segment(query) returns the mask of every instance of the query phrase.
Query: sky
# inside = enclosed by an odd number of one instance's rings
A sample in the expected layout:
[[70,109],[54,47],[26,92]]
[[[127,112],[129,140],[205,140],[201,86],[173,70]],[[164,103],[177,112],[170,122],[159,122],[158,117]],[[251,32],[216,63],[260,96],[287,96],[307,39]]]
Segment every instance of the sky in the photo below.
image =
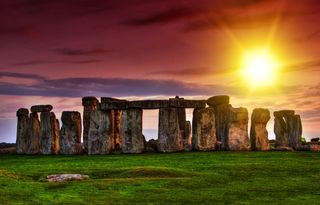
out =
[[[16,128],[16,109],[23,107],[29,108],[35,104],[52,104],[58,119],[63,110],[77,110],[82,112],[81,100],[82,96],[113,97],[131,99],[165,99],[178,95],[187,99],[206,99],[211,96],[225,94],[231,96],[231,104],[235,107],[247,107],[250,114],[253,108],[262,107],[271,110],[292,109],[302,116],[303,136],[308,139],[320,136],[319,128],[320,118],[320,43],[320,29],[318,25],[320,18],[320,1],[314,0],[144,0],[0,0],[0,142],[15,142]],[[266,48],[277,59],[278,65],[277,72],[268,79],[272,84],[264,87],[249,83],[254,76],[239,74],[243,55],[257,48]],[[144,131],[147,138],[156,137],[158,114],[156,110],[144,112]],[[273,116],[268,125],[270,137],[273,138]],[[192,110],[188,110],[188,120],[192,120]]]

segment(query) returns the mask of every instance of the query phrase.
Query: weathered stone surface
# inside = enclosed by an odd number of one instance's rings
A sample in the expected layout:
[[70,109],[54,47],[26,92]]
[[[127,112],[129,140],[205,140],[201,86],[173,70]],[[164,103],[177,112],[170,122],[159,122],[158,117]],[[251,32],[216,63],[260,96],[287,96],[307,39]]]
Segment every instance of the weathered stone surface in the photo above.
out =
[[73,111],[64,111],[61,116],[62,126],[60,132],[60,154],[81,154],[83,150],[82,151],[81,136],[82,129],[81,120],[81,116],[79,112]]
[[192,139],[193,149],[196,150],[203,151],[207,151],[214,150],[215,148],[216,143],[217,139],[216,138],[215,117],[215,113],[214,108],[208,107],[209,108],[199,109],[195,109],[193,113],[193,134]]
[[147,141],[146,144],[146,152],[158,152],[158,140],[150,139],[152,140]]
[[261,108],[257,108],[253,110],[251,117],[251,126],[250,133],[251,149],[253,150],[266,151],[270,149],[268,137],[268,132],[266,128],[267,123],[270,119],[270,110]]
[[215,112],[216,132],[217,142],[219,145],[219,149],[224,150],[228,150],[228,145],[229,125],[229,114],[231,107],[231,105],[229,104],[219,104],[221,105],[216,105],[214,108]]
[[28,134],[29,138],[28,143],[28,149],[26,153],[29,154],[39,154],[40,152],[40,131],[41,133],[40,122],[39,117],[37,112],[33,112],[35,113],[30,113],[28,129]]
[[159,126],[158,131],[159,151],[162,152],[172,152],[183,151],[184,149],[184,137],[179,125],[179,109],[175,108],[162,108],[160,109],[159,110]]
[[287,124],[288,130],[288,134],[289,146],[295,149],[299,147],[301,141],[302,133],[302,125],[300,115],[290,115],[288,118]]
[[113,144],[114,142],[114,148],[112,149],[117,150],[121,150],[121,119],[122,111],[120,110],[114,110],[114,140]]
[[113,148],[113,137],[114,132],[113,127],[114,112],[110,110],[110,111],[95,110],[91,112],[90,122],[90,126],[88,140],[88,153],[89,155],[100,154],[108,154],[112,152]]
[[272,150],[277,151],[287,151],[291,152],[295,150],[294,149],[290,147],[284,146],[280,146],[276,147]]
[[316,144],[311,144],[309,145],[310,147],[310,151],[316,152],[320,152],[320,145]]
[[185,126],[184,142],[184,150],[187,151],[191,151],[192,149],[192,130],[191,123],[190,121],[186,121]]
[[289,146],[288,137],[287,126],[285,120],[282,118],[276,117],[274,120],[274,132],[276,136],[275,148],[276,147],[287,147]]
[[229,104],[229,96],[225,95],[217,95],[219,96],[214,96],[209,98],[209,99],[206,100],[206,102],[209,106],[214,107],[218,105],[227,104]]
[[113,110],[117,109],[121,110],[133,108],[142,109],[156,109],[173,107],[176,108],[204,108],[205,106],[205,101],[203,100],[186,100],[179,98],[171,98],[168,100],[147,100],[131,101],[121,100],[109,98],[101,98],[101,109],[104,110]]
[[40,117],[41,126],[40,143],[40,153],[43,154],[58,154],[59,150],[59,125],[56,118],[54,113],[52,112],[41,112]]
[[142,109],[130,109],[122,111],[121,120],[121,133],[122,141],[121,148],[123,153],[141,153],[145,151],[145,141],[144,137],[142,133]]
[[296,114],[295,113],[295,111],[293,110],[281,110],[279,111],[275,111],[274,113],[274,117],[279,117],[279,118],[288,116]]
[[97,98],[90,96],[88,97],[83,97],[82,100],[82,105],[84,106],[83,113],[83,145],[85,149],[86,153],[88,150],[88,139],[90,124],[90,116],[92,111],[97,110],[99,102]]
[[250,142],[248,134],[248,112],[246,108],[230,108],[229,117],[230,122],[229,120],[230,126],[229,124],[228,141],[228,146],[229,150],[236,151],[245,151],[250,149]]
[[53,106],[51,105],[35,105],[31,107],[31,112],[50,112],[53,108]]
[[16,150],[17,154],[24,154],[27,152],[28,148],[28,137],[29,139],[28,132],[28,126],[29,120],[28,113],[29,113],[28,109],[23,108],[19,108],[17,112],[17,126],[16,145]]
[[63,182],[75,180],[79,181],[81,180],[88,179],[89,177],[88,175],[74,174],[60,174],[58,175],[51,175],[47,176],[47,181],[52,182]]

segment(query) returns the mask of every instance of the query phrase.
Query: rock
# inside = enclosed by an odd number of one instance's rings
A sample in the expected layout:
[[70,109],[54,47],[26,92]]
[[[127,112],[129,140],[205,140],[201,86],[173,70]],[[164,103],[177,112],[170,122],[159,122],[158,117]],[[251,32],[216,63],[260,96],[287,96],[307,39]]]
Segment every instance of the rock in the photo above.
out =
[[144,137],[142,133],[142,109],[127,109],[129,110],[124,110],[122,111],[121,120],[121,133],[122,141],[121,148],[123,153],[140,153],[145,152],[145,141]]
[[93,110],[91,113],[90,122],[90,126],[88,140],[88,153],[89,155],[100,154],[108,154],[112,152],[113,148],[113,141],[114,135],[113,137],[114,132],[113,127],[114,112],[110,110],[108,111],[97,110]]
[[229,104],[229,98],[230,100],[229,96],[225,95],[218,95],[220,96],[215,96],[209,98],[209,100],[208,98],[206,102],[209,106],[214,107],[218,105]]
[[83,150],[82,151],[81,136],[82,129],[81,120],[81,116],[79,112],[73,111],[64,111],[61,117],[62,125],[60,133],[60,154],[81,154]]
[[191,151],[192,149],[192,130],[191,123],[190,121],[186,121],[185,126],[184,142],[184,150],[187,151]]
[[41,112],[40,117],[41,132],[40,137],[40,153],[43,154],[58,154],[59,150],[59,125],[53,112]]
[[251,148],[252,150],[265,151],[269,150],[270,148],[268,137],[268,132],[266,128],[267,123],[270,119],[270,113],[268,109],[258,108],[257,108],[253,110],[251,117],[251,125],[250,134]]
[[288,137],[287,126],[283,118],[278,118],[277,116],[274,120],[274,132],[276,136],[275,148],[276,147],[287,147],[289,146]]
[[222,104],[214,107],[215,113],[216,131],[216,135],[217,139],[220,143],[219,146],[221,150],[228,150],[228,144],[229,126],[229,114],[231,107],[231,105],[229,104]]
[[9,147],[7,148],[0,148],[0,154],[11,154],[18,153],[16,151],[16,147]]
[[32,112],[34,113],[30,113],[28,128],[28,137],[29,135],[28,146],[29,144],[26,154],[39,154],[40,152],[40,136],[41,130],[39,117],[37,112]]
[[289,146],[295,149],[300,146],[300,144],[302,136],[302,125],[300,115],[290,115],[288,118],[287,124],[288,130],[288,134]]
[[316,144],[310,144],[310,151],[315,152],[320,152],[320,145]]
[[179,124],[179,109],[177,108],[160,108],[159,111],[159,124],[158,133],[159,151],[162,152],[172,152],[183,151],[184,149],[184,139],[183,141],[184,136],[181,132],[181,130]]
[[24,154],[27,152],[28,148],[28,137],[29,139],[28,132],[28,125],[29,121],[28,114],[29,113],[28,109],[23,108],[19,108],[16,114],[17,116],[17,125],[16,144],[16,153],[19,154]]
[[250,149],[250,142],[248,134],[248,112],[246,108],[230,108],[229,117],[229,123],[228,142],[228,146],[229,150],[236,151],[246,151]]
[[311,141],[312,142],[316,143],[319,142],[320,138],[312,138]]
[[97,98],[95,97],[90,96],[88,97],[83,97],[82,100],[82,104],[84,108],[83,111],[83,143],[86,153],[88,150],[88,139],[90,124],[90,116],[92,111],[97,110],[97,109],[99,102]]
[[279,111],[275,111],[274,113],[274,117],[279,117],[279,118],[288,116],[296,114],[295,113],[295,111],[293,110],[281,110]]
[[114,110],[114,148],[112,149],[117,150],[121,150],[121,119],[122,111],[120,110]]
[[31,112],[50,112],[53,108],[53,106],[51,105],[35,105],[31,107]]
[[51,175],[47,176],[47,181],[52,182],[62,182],[75,180],[79,181],[81,180],[88,179],[89,177],[88,175],[74,174],[59,174],[57,175]]
[[284,146],[280,146],[276,147],[272,150],[277,151],[290,151],[290,152],[294,151],[294,149],[290,147]]
[[158,152],[158,140],[150,139],[152,140],[150,140],[147,142],[146,143],[146,152]]
[[193,148],[194,150],[203,151],[208,151],[213,150],[215,149],[216,141],[217,141],[216,137],[215,118],[215,113],[214,108],[208,107],[210,108],[199,109],[195,109],[193,113],[193,131],[192,142]]

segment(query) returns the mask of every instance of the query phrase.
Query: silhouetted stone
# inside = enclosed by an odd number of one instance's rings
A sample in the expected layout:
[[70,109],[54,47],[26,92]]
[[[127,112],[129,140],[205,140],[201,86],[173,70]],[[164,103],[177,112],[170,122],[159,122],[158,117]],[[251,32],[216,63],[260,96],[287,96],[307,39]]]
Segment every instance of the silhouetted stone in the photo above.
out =
[[320,138],[312,138],[311,141],[312,142],[316,143],[319,142]]
[[97,98],[92,96],[88,96],[90,97],[83,97],[82,100],[82,104],[84,108],[83,111],[83,145],[85,149],[86,153],[88,150],[88,139],[90,124],[90,118],[91,112],[97,109],[99,102]]
[[129,110],[124,110],[122,111],[121,120],[121,133],[122,141],[121,148],[123,153],[141,153],[145,151],[145,141],[144,137],[142,133],[142,109],[127,109]]
[[270,149],[268,137],[268,132],[266,128],[267,123],[270,119],[270,113],[268,109],[258,108],[257,108],[253,110],[251,117],[251,126],[250,133],[251,149],[253,150],[266,151]]
[[228,149],[234,151],[242,151],[249,150],[250,148],[250,142],[248,134],[248,112],[246,108],[230,108],[229,117],[230,122],[229,120],[230,126],[229,124],[228,141]]
[[28,127],[29,119],[28,115],[29,113],[28,109],[23,108],[19,108],[16,114],[17,116],[17,126],[16,145],[16,150],[17,154],[24,154],[27,152],[28,148],[28,137],[29,139],[28,132]]
[[113,127],[113,123],[112,122],[114,118],[114,112],[112,111],[93,110],[91,113],[90,122],[90,126],[88,140],[88,153],[89,155],[100,154],[108,154],[112,152],[113,148],[113,137],[114,132]]
[[31,112],[50,112],[53,108],[53,106],[51,105],[35,105],[31,107]]
[[40,153],[43,154],[58,154],[59,150],[59,126],[56,119],[55,114],[52,112],[41,112],[40,117],[41,126],[40,143]]
[[194,150],[205,151],[215,150],[216,140],[217,142],[216,138],[215,117],[215,113],[214,108],[208,107],[210,108],[199,109],[195,109],[193,113],[193,133],[192,140],[193,148]]
[[225,95],[217,95],[219,96],[214,96],[209,98],[206,102],[209,106],[214,107],[218,105],[229,104],[229,96]]
[[158,130],[159,134],[158,133],[159,151],[162,152],[172,152],[183,151],[184,149],[184,137],[179,125],[179,109],[175,108],[160,108],[159,111],[159,126]]
[[27,154],[39,154],[40,152],[40,132],[41,134],[40,122],[39,117],[37,112],[33,112],[35,113],[30,113],[28,129],[28,134],[29,138],[28,143],[29,146],[28,147]]
[[81,120],[81,116],[79,112],[73,111],[64,111],[61,117],[62,125],[60,133],[60,154],[81,154],[82,152],[81,135],[82,129]]
[[158,140],[150,139],[152,140],[150,140],[147,142],[146,143],[146,152],[158,152]]

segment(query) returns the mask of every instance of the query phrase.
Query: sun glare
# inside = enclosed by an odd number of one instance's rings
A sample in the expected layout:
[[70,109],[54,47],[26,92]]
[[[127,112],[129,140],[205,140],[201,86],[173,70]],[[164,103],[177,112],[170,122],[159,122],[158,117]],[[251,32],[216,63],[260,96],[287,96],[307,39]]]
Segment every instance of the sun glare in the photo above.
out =
[[277,74],[277,70],[279,66],[279,65],[276,59],[272,54],[270,50],[264,49],[253,49],[255,50],[251,50],[244,53],[242,61],[241,70],[240,69],[241,74],[244,79],[251,87],[255,88],[273,86],[276,82]]

